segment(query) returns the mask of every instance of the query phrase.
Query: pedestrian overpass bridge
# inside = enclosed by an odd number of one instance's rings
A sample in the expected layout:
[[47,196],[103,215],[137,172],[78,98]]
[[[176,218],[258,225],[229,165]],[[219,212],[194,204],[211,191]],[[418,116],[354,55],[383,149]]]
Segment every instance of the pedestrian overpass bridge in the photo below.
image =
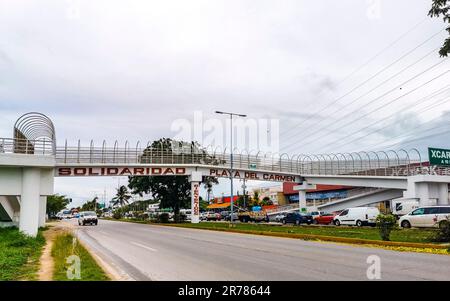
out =
[[264,154],[258,151],[243,151],[201,146],[193,143],[169,143],[168,141],[141,143],[119,145],[117,141],[109,144],[104,140],[99,146],[92,141],[84,146],[80,141],[75,145],[69,145],[66,141],[62,146],[56,143],[55,129],[51,120],[41,113],[29,113],[20,117],[14,126],[13,138],[0,138],[0,223],[18,223],[21,230],[30,235],[36,235],[38,226],[43,226],[45,222],[46,197],[53,194],[54,177],[148,176],[188,176],[191,183],[193,222],[199,222],[199,196],[200,184],[206,176],[278,182],[293,182],[299,184],[300,207],[306,207],[306,190],[313,188],[315,184],[343,185],[357,187],[371,187],[391,191],[383,196],[401,196],[419,199],[422,204],[427,204],[430,199],[436,199],[439,204],[448,204],[448,185],[450,181],[450,169],[430,165],[415,148],[411,150],[322,154]]

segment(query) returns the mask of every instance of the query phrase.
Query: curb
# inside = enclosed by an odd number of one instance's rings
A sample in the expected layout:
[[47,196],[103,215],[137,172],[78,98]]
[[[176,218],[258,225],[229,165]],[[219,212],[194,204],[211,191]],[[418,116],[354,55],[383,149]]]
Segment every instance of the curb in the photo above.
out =
[[184,227],[180,225],[175,225],[161,224],[161,226],[176,227],[190,229],[210,230],[213,231],[228,232],[244,234],[262,235],[265,236],[278,237],[298,239],[307,240],[316,240],[332,242],[344,243],[360,245],[376,245],[381,246],[400,247],[404,247],[424,249],[447,249],[450,247],[446,245],[439,245],[427,243],[413,243],[405,242],[383,241],[363,239],[359,239],[342,237],[327,236],[310,234],[305,234],[285,233],[279,232],[259,231],[255,231],[234,229],[204,228]]
[[204,230],[233,233],[257,235],[276,237],[288,238],[306,240],[317,240],[331,242],[359,245],[366,245],[390,247],[402,247],[422,249],[450,249],[450,244],[443,244],[419,243],[407,242],[387,241],[363,239],[329,236],[311,234],[307,234],[275,232],[264,231],[242,230],[230,228],[208,228],[186,227],[178,224],[162,224],[138,222],[123,220],[115,220],[111,219],[111,221],[117,221],[158,226],[173,227],[198,230]]

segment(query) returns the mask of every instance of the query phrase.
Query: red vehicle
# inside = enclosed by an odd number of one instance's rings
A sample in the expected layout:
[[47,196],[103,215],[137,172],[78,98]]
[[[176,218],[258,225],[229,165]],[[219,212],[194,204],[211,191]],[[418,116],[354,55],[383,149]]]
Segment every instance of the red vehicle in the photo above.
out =
[[328,214],[323,214],[315,217],[314,220],[314,224],[318,224],[327,225],[334,223],[333,222],[334,217],[338,214],[335,212]]

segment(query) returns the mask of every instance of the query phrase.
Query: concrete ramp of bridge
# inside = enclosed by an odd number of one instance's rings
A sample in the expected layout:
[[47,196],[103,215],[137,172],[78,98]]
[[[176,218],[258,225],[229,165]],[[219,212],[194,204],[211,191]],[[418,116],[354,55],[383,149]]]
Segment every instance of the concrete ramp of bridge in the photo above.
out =
[[15,203],[11,199],[10,197],[2,196],[0,196],[0,223],[9,223],[13,221],[14,216],[14,212],[18,209]]
[[343,210],[347,208],[365,206],[379,202],[387,201],[398,198],[403,197],[403,190],[395,189],[381,189],[372,191],[358,195],[336,201],[326,204],[318,206],[319,211],[331,212]]

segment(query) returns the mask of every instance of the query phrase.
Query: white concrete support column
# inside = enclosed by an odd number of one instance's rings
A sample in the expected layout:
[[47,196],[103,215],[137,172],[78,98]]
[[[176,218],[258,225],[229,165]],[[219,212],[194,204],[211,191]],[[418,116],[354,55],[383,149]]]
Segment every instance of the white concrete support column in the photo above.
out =
[[41,196],[39,200],[39,227],[44,227],[46,222],[46,213],[47,197],[45,196]]
[[27,235],[35,237],[37,234],[39,225],[40,199],[40,168],[31,168],[27,167],[23,168],[22,185],[22,191],[20,207],[20,216],[19,227],[20,231]]
[[294,190],[298,191],[299,195],[299,208],[300,212],[307,210],[306,195],[307,190],[309,190],[316,189],[316,185],[312,184],[309,184],[305,182],[302,182],[304,183],[298,186],[294,186],[293,189]]
[[191,183],[191,223],[199,223],[200,221],[200,184],[202,180],[202,174],[203,173],[194,171],[189,178],[189,180]]
[[306,199],[306,190],[301,190],[297,193],[299,193],[299,208],[300,212],[305,211],[307,206]]
[[439,196],[438,197],[438,205],[449,205],[449,185],[446,183],[440,183],[438,187],[438,192]]

